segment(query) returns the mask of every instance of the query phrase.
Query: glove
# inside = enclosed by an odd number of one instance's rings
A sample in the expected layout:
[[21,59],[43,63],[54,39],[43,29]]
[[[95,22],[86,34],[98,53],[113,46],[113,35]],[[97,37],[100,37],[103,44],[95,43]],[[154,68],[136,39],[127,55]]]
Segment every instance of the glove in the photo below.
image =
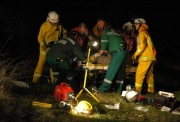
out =
[[136,60],[137,58],[137,57],[134,53],[131,58],[131,59]]
[[96,53],[92,56],[95,58],[100,57],[98,56],[102,56],[98,53]]
[[82,61],[77,61],[77,67],[83,66],[82,65]]
[[133,64],[137,64],[138,62],[137,57],[138,56],[134,54],[131,58],[133,59]]

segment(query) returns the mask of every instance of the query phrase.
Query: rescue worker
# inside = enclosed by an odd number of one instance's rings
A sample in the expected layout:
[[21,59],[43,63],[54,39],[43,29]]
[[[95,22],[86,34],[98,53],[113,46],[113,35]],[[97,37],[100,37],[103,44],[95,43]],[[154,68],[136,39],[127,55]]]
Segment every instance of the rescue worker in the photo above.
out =
[[100,17],[101,18],[98,18],[97,22],[94,26],[93,25],[92,34],[98,38],[100,41],[101,39],[101,38],[105,25],[105,21],[106,23],[105,19]]
[[148,30],[149,29],[147,24],[146,23],[145,19],[141,18],[136,18],[134,21],[134,23],[135,27],[138,32],[137,41],[137,49],[135,53],[133,54],[132,58],[133,60],[137,60],[138,58],[138,64],[136,72],[135,81],[135,88],[138,93],[141,94],[142,90],[142,88],[144,80],[146,80],[148,86],[147,91],[149,93],[154,94],[155,90],[154,89],[154,79],[153,70],[154,64],[156,60],[156,52],[152,41],[149,33]]
[[[93,26],[92,30],[91,30],[89,35],[93,36],[91,37],[93,38],[88,41],[94,41],[95,39],[98,43],[99,44],[95,47],[92,47],[91,54],[97,53],[99,51],[100,47],[100,43],[102,34],[105,26],[105,22],[106,22],[104,18],[100,17],[99,17],[96,22],[97,23]],[[87,42],[89,43],[91,42]]]
[[[38,35],[39,51],[40,49],[39,59],[37,65],[35,69],[33,78],[32,82],[35,83],[37,83],[41,77],[43,72],[44,67],[46,62],[46,54],[47,52],[54,43],[55,42],[62,38],[67,36],[67,29],[65,29],[63,25],[59,22],[59,14],[55,11],[51,11],[48,13],[47,20],[41,25],[40,30]],[[52,84],[54,81],[52,70],[51,68],[50,71],[50,75]]]
[[59,41],[56,42],[47,53],[47,55],[46,59],[51,68],[52,68],[54,76],[56,80],[55,81],[56,84],[63,81],[65,82],[69,81],[67,82],[72,86],[73,90],[76,87],[73,81],[74,76],[76,75],[75,73],[75,69],[72,67],[71,66],[73,63],[79,60],[84,63],[86,62],[86,57],[84,53],[82,51],[80,46],[78,42],[79,33],[76,31],[71,31],[67,37],[59,40]]
[[73,31],[77,31],[79,34],[78,41],[80,45],[80,46],[84,52],[87,50],[87,42],[90,36],[89,35],[88,29],[85,23],[83,22],[81,22],[78,27],[73,28],[70,32]]
[[106,26],[108,26],[108,22],[105,22],[107,21],[103,18],[98,18],[96,25],[95,24],[92,30],[92,33],[94,40],[98,41],[98,45],[97,47],[93,47],[92,50],[91,54],[90,59],[92,62],[92,63],[101,64],[109,64],[112,58],[112,56],[110,52],[107,49],[105,53],[101,54],[99,52],[101,44],[100,40],[101,41],[102,34],[105,28],[109,28]]
[[108,28],[103,31],[101,42],[101,47],[100,54],[101,54],[105,53],[107,49],[112,53],[112,58],[110,63],[106,74],[103,82],[98,89],[99,92],[103,92],[107,91],[110,87],[113,81],[115,80],[117,84],[116,87],[118,88],[114,89],[119,93],[120,92],[122,92],[123,83],[125,75],[126,64],[125,62],[127,53],[127,49],[126,42],[122,34],[118,33],[118,31],[117,30],[112,28],[112,26],[108,26]]
[[125,39],[127,43],[127,49],[128,51],[127,60],[126,64],[129,65],[134,65],[132,60],[131,58],[134,53],[136,49],[136,40],[137,36],[135,32],[135,27],[132,23],[128,21],[129,22],[124,23],[121,29],[122,29],[122,32]]

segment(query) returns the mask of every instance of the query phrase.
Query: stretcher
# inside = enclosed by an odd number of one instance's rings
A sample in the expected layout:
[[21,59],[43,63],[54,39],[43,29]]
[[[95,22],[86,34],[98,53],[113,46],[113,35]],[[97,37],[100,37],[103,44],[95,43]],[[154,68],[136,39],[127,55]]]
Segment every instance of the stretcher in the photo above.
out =
[[[88,70],[107,70],[109,65],[107,64],[96,64],[88,63],[88,67],[87,65]],[[135,73],[136,71],[137,66],[136,68],[136,66],[126,65],[126,73]]]

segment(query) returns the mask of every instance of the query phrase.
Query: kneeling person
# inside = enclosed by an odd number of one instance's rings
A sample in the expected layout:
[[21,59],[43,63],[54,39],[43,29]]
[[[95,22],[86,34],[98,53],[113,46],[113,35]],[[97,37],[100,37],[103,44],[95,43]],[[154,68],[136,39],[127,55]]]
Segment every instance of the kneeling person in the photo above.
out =
[[79,60],[85,63],[86,62],[86,58],[83,52],[82,52],[78,42],[77,39],[79,35],[79,33],[75,31],[72,31],[67,37],[60,40],[55,43],[52,47],[47,53],[46,59],[50,67],[52,68],[54,77],[56,78],[55,84],[62,81],[68,81],[69,84],[74,88],[73,83],[72,81],[75,74],[75,68],[71,67],[71,64],[75,61]]

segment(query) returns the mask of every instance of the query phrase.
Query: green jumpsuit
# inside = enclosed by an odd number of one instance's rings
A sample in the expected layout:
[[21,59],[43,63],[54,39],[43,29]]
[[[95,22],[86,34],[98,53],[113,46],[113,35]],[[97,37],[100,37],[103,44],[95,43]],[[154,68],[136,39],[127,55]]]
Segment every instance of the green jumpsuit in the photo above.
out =
[[113,81],[115,80],[118,85],[115,86],[117,86],[116,90],[118,91],[116,92],[122,92],[123,81],[125,76],[126,64],[127,49],[126,48],[126,42],[123,36],[114,29],[110,28],[103,30],[103,32],[101,42],[101,50],[106,50],[108,49],[112,54],[112,59],[110,63],[105,77],[103,82],[99,88],[97,89],[101,92],[107,91],[110,87]]
[[75,69],[71,67],[72,62],[76,60],[79,60],[85,62],[86,60],[86,58],[83,52],[82,52],[78,42],[76,39],[70,36],[67,37],[62,39],[56,42],[57,43],[53,45],[47,53],[46,55],[46,59],[48,63],[52,69],[53,71],[54,77],[56,80],[55,84],[56,84],[63,81],[65,82],[67,81],[73,87],[75,87],[72,81],[75,74]]

